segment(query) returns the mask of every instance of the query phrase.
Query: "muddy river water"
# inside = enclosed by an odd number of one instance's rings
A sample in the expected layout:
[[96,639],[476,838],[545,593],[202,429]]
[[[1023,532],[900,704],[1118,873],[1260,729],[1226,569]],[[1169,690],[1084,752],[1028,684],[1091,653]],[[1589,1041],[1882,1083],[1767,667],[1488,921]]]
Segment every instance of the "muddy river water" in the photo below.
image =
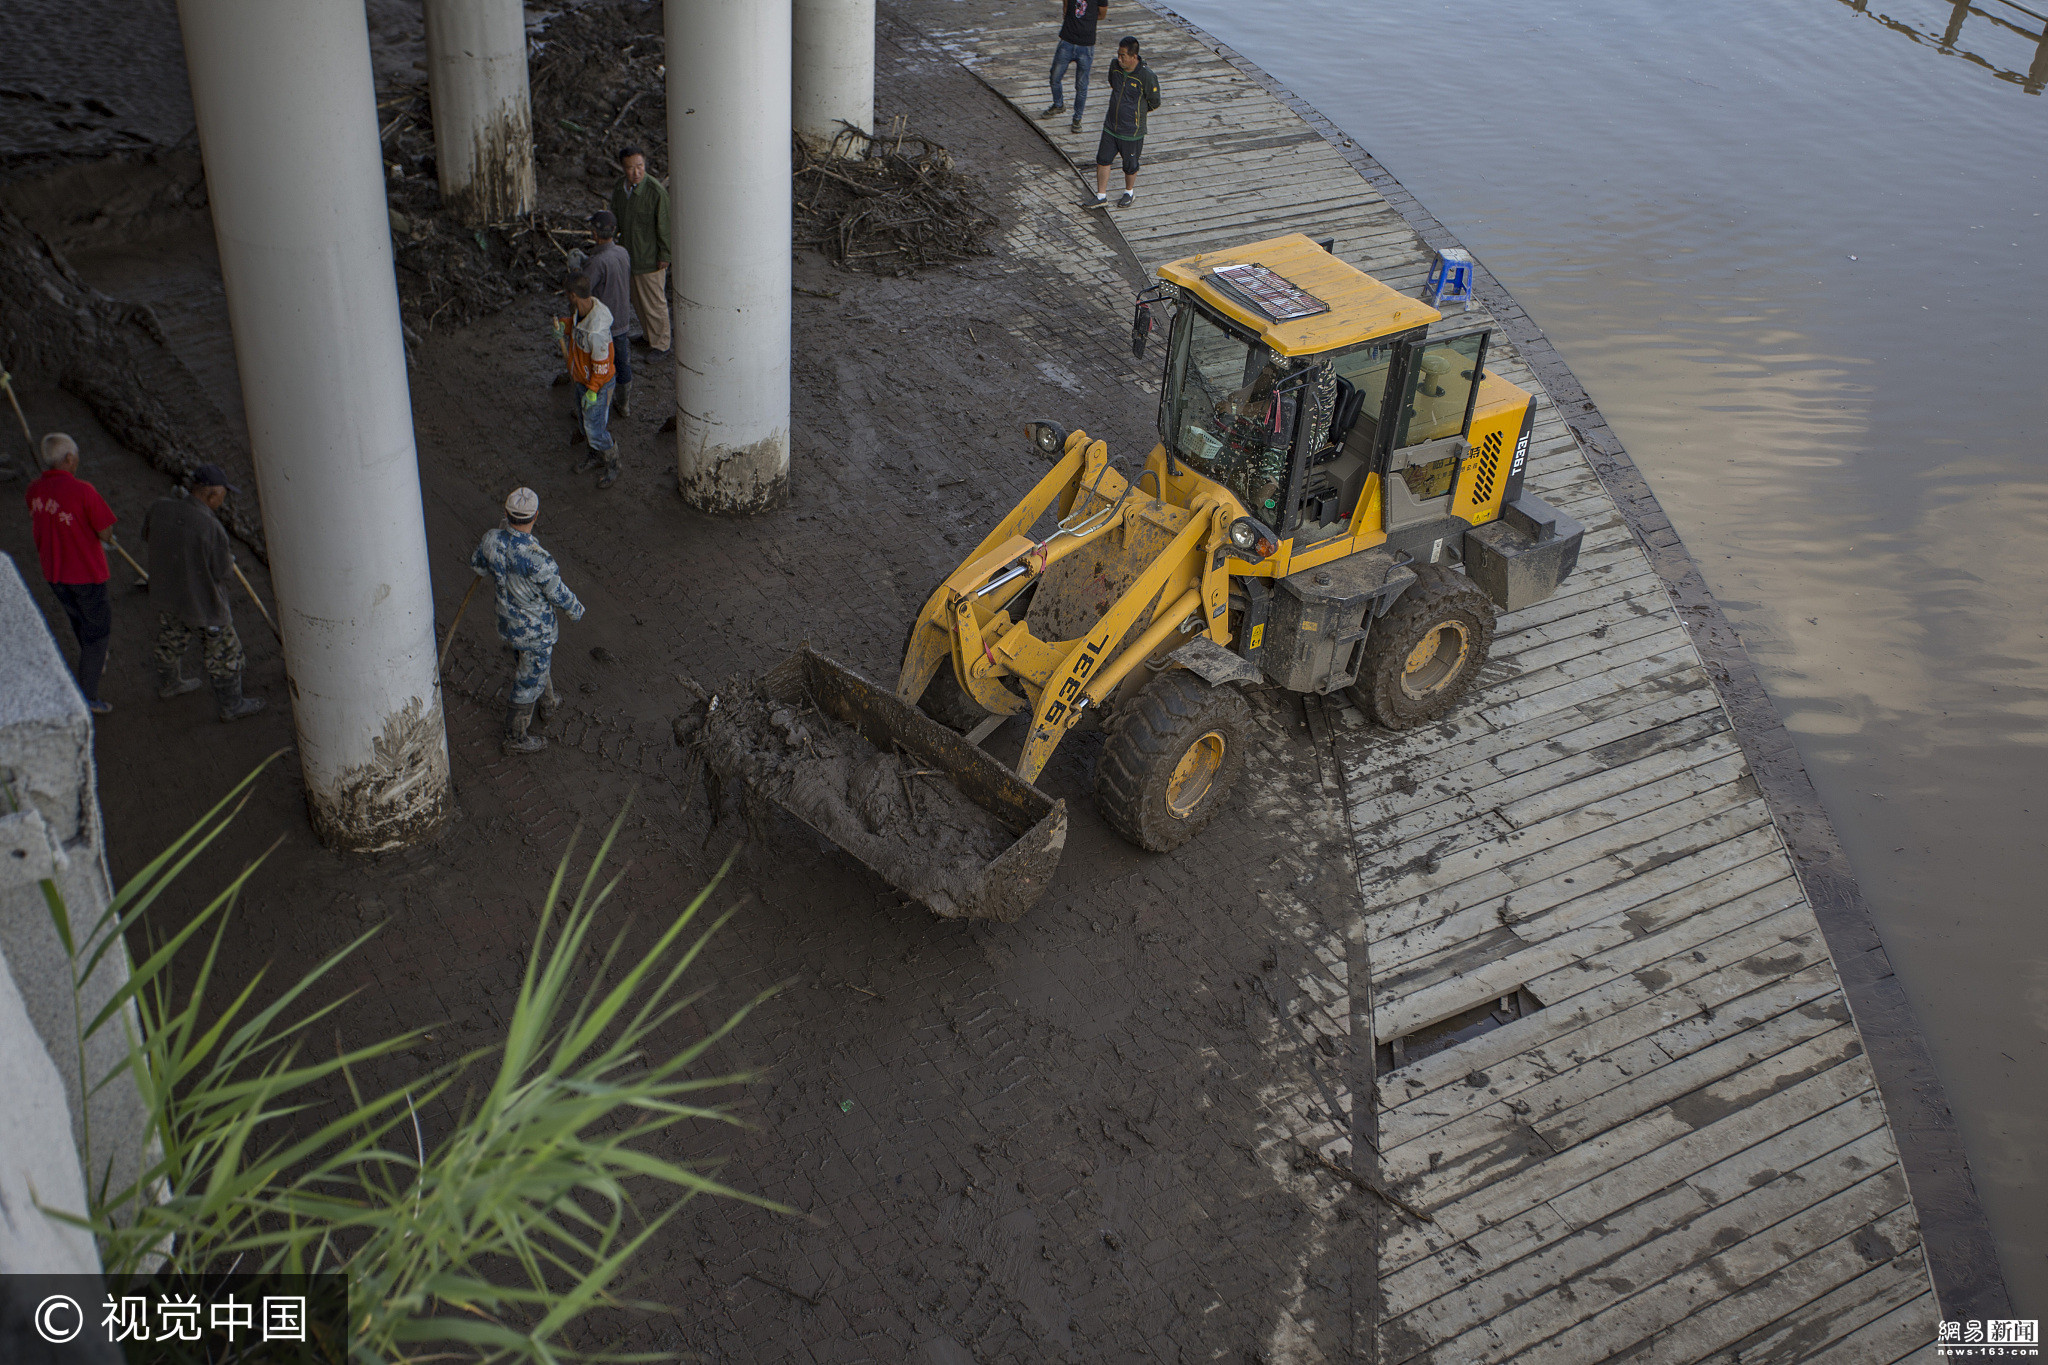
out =
[[2048,1135],[2048,781],[2048,351],[2041,328],[2048,319],[2048,50],[2042,17],[1996,0],[1740,0],[1682,7],[1629,0],[1391,5],[1342,0],[1175,0],[1180,11],[1264,67],[1358,139],[1473,250],[1550,334],[1648,476],[1757,663],[1831,814],[1949,1089],[2019,1314],[2048,1316],[2048,1200],[2040,1170]]

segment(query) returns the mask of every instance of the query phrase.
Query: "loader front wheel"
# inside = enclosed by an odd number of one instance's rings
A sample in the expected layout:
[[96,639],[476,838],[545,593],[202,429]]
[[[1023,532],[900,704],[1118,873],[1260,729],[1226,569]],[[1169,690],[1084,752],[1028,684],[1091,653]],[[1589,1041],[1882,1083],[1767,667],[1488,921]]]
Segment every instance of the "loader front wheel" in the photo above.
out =
[[1202,830],[1227,798],[1243,770],[1251,710],[1242,695],[1233,688],[1212,686],[1191,672],[1175,668],[1162,673],[1126,704],[1099,759],[1094,791],[1098,808],[1112,828],[1133,845],[1159,853],[1179,848]]
[[1457,704],[1488,657],[1497,617],[1491,599],[1464,575],[1442,567],[1418,568],[1416,581],[1384,617],[1373,623],[1356,683],[1347,690],[1351,699],[1372,720],[1386,729],[1404,730],[1442,718]]
[[[940,668],[919,699],[918,706],[928,716],[951,729],[964,733],[971,730],[991,714],[968,694],[959,682],[948,659]],[[900,658],[907,656],[917,626],[914,620],[906,630],[903,642],[898,652]]]
[[919,706],[928,716],[951,729],[965,733],[973,729],[991,714],[968,694],[959,683],[949,660],[934,677],[919,700]]

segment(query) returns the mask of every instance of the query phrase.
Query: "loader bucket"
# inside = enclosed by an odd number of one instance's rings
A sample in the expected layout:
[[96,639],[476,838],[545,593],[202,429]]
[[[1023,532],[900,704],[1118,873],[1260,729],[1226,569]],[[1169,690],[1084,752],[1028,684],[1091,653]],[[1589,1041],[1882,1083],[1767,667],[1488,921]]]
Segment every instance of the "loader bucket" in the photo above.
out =
[[1066,833],[1066,807],[894,694],[806,647],[761,677],[748,692],[720,699],[703,724],[704,758],[718,774],[775,803],[941,917],[1015,921],[1041,897],[1060,861]]

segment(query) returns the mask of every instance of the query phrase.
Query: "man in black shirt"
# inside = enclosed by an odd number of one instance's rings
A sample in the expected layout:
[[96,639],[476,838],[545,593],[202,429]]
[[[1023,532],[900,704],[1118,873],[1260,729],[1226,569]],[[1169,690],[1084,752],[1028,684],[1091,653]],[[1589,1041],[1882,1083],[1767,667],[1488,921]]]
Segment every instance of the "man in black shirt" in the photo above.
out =
[[227,534],[216,514],[233,488],[222,468],[208,462],[194,472],[190,497],[164,497],[148,508],[141,534],[149,546],[152,599],[159,609],[159,629],[153,655],[159,671],[158,697],[167,701],[199,688],[200,681],[182,677],[182,661],[193,642],[202,642],[203,670],[212,684],[219,719],[227,723],[263,710],[264,699],[243,697],[244,650],[235,630],[225,588],[235,567]]
[[1053,104],[1040,116],[1048,118],[1065,111],[1063,81],[1070,64],[1078,65],[1071,130],[1078,133],[1081,129],[1083,113],[1091,73],[1099,19],[1107,5],[1107,0],[1058,0],[1062,21],[1050,75]]

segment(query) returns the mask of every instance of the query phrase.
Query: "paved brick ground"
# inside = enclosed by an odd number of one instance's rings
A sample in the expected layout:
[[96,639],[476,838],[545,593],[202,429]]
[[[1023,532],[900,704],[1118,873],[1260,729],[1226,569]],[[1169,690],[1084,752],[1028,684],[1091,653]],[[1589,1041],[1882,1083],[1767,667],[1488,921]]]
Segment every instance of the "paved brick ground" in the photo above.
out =
[[[1014,927],[937,923],[833,849],[784,824],[746,852],[714,903],[739,907],[702,966],[707,997],[677,1027],[678,1042],[771,983],[784,985],[708,1063],[762,1074],[733,1103],[754,1128],[686,1134],[678,1149],[722,1163],[723,1178],[798,1209],[796,1217],[707,1202],[677,1221],[645,1259],[636,1292],[674,1305],[674,1321],[604,1323],[601,1330],[723,1361],[1346,1359],[1357,1340],[1367,1233],[1351,1192],[1279,1137],[1340,1116],[1314,1111],[1344,1059],[1308,1042],[1294,983],[1314,975],[1303,945],[1356,912],[1329,763],[1292,702],[1261,714],[1261,751],[1240,797],[1197,845],[1165,859],[1134,853],[1096,821],[1086,795],[1096,738],[1074,740],[1044,782],[1074,806],[1062,875],[1037,910]],[[683,673],[710,684],[759,670],[805,639],[880,675],[924,591],[1040,472],[1017,433],[1026,415],[1084,425],[1133,458],[1151,446],[1155,387],[1125,350],[1132,271],[1114,239],[1074,208],[1076,181],[1036,134],[963,70],[884,15],[878,112],[936,132],[986,185],[1004,226],[995,257],[917,279],[867,280],[802,262],[797,322],[796,501],[755,522],[718,522],[686,511],[662,462],[658,402],[621,424],[629,481],[604,496],[573,475],[540,300],[427,344],[413,391],[438,595],[452,614],[469,548],[513,482],[542,492],[542,533],[591,613],[565,636],[556,674],[571,703],[541,758],[509,762],[494,747],[508,665],[473,606],[448,671],[447,708],[461,814],[438,843],[392,856],[344,859],[311,843],[290,757],[276,765],[231,836],[192,874],[194,897],[282,836],[241,909],[227,973],[299,970],[374,922],[388,923],[336,983],[363,992],[340,1015],[350,1035],[436,1022],[419,1064],[480,1044],[503,1026],[547,876],[574,827],[603,824],[633,795],[615,922],[644,937],[713,873],[734,830],[709,830],[703,798],[668,735]],[[101,755],[116,874],[129,871],[291,732],[285,711],[224,730],[196,699],[156,704],[141,672],[153,616],[146,597],[121,598]],[[35,420],[80,431],[102,486],[131,525],[163,486],[62,395],[29,394]],[[253,618],[251,687],[283,703],[282,661]],[[10,520],[0,546],[20,556],[25,536]]]

